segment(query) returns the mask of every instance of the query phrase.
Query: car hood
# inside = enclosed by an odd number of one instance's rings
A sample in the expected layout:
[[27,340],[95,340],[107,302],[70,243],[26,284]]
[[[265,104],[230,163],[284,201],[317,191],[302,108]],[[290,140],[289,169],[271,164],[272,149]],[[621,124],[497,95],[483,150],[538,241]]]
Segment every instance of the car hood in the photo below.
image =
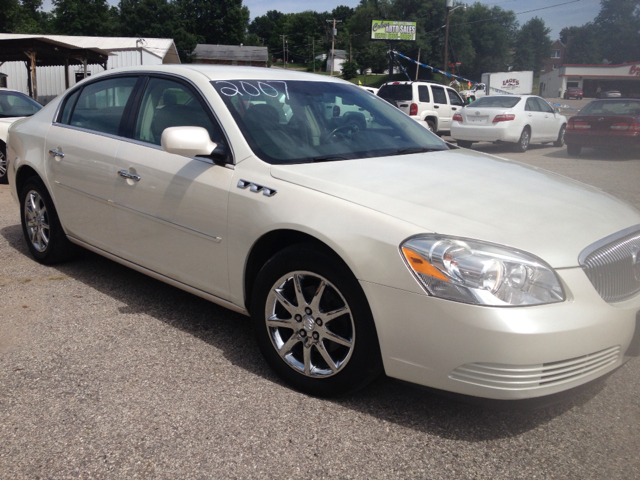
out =
[[556,268],[578,266],[578,254],[590,244],[620,230],[640,223],[640,211],[598,189],[548,171],[477,152],[454,150],[419,154],[297,165],[273,165],[270,170],[273,177],[349,201],[414,224],[424,231],[483,240],[513,247],[535,254]]

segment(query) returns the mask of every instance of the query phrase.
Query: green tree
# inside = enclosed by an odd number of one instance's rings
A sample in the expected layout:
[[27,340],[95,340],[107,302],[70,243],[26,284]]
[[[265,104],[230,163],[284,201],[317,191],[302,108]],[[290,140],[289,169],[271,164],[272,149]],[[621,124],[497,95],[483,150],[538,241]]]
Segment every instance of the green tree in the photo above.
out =
[[640,0],[601,0],[601,9],[593,24],[597,27],[601,53],[608,62],[617,64],[637,61],[640,57]]
[[514,66],[515,70],[532,70],[537,74],[544,64],[545,60],[551,56],[553,42],[549,36],[550,29],[546,27],[544,21],[538,17],[534,17],[522,26],[517,35],[517,39],[515,43]]
[[342,63],[341,67],[343,79],[348,80],[352,79],[357,77],[359,67],[357,63],[353,61],[347,61]]
[[54,7],[52,11],[53,16],[52,25],[53,33],[65,35],[108,36],[114,34],[113,16],[109,5],[106,0],[51,0]]
[[249,11],[247,7],[242,5],[242,0],[175,0],[178,18],[182,20],[185,30],[201,39],[201,43],[214,44],[237,45],[244,42],[245,33],[249,24]]
[[600,50],[599,30],[593,23],[588,23],[580,27],[568,27],[561,30],[560,35],[560,39],[565,45],[565,52],[563,64],[600,64],[603,57]]

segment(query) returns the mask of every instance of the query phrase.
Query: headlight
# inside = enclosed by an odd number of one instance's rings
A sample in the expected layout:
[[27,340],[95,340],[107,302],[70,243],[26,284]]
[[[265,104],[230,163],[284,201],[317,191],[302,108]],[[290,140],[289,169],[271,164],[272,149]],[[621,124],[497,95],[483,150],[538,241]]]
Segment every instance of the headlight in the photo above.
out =
[[409,238],[400,247],[402,256],[420,284],[429,295],[466,303],[495,306],[512,306],[533,305],[560,302],[565,300],[564,292],[558,278],[552,268],[540,259],[530,254],[506,247],[479,241],[428,234]]

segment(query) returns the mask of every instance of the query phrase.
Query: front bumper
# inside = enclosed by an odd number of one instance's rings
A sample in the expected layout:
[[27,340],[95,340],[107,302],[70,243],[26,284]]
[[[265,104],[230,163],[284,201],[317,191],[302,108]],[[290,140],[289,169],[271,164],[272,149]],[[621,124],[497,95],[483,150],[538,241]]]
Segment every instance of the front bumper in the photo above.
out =
[[518,141],[520,137],[521,131],[516,128],[509,128],[509,122],[500,122],[496,124],[478,125],[471,125],[463,124],[457,122],[452,122],[451,131],[451,136],[456,140],[480,142],[505,142],[514,143]]
[[601,299],[582,270],[577,268],[558,271],[569,297],[565,302],[541,306],[500,308],[475,306],[449,301],[361,281],[374,314],[386,373],[392,377],[430,387],[474,396],[497,399],[520,399],[538,397],[568,390],[593,380],[617,368],[629,358],[625,356],[636,331],[636,320],[640,307],[640,296],[615,305],[608,304]]

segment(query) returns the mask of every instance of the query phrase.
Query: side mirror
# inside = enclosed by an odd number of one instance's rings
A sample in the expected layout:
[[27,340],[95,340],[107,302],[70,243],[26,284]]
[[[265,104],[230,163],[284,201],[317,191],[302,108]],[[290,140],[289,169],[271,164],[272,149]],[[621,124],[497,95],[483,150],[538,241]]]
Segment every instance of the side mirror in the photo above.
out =
[[206,129],[201,127],[189,126],[184,127],[171,127],[167,128],[162,132],[161,141],[161,145],[163,150],[169,153],[186,156],[210,155],[218,145],[212,142]]
[[554,107],[554,112],[556,113],[560,113],[560,108],[558,107]]

